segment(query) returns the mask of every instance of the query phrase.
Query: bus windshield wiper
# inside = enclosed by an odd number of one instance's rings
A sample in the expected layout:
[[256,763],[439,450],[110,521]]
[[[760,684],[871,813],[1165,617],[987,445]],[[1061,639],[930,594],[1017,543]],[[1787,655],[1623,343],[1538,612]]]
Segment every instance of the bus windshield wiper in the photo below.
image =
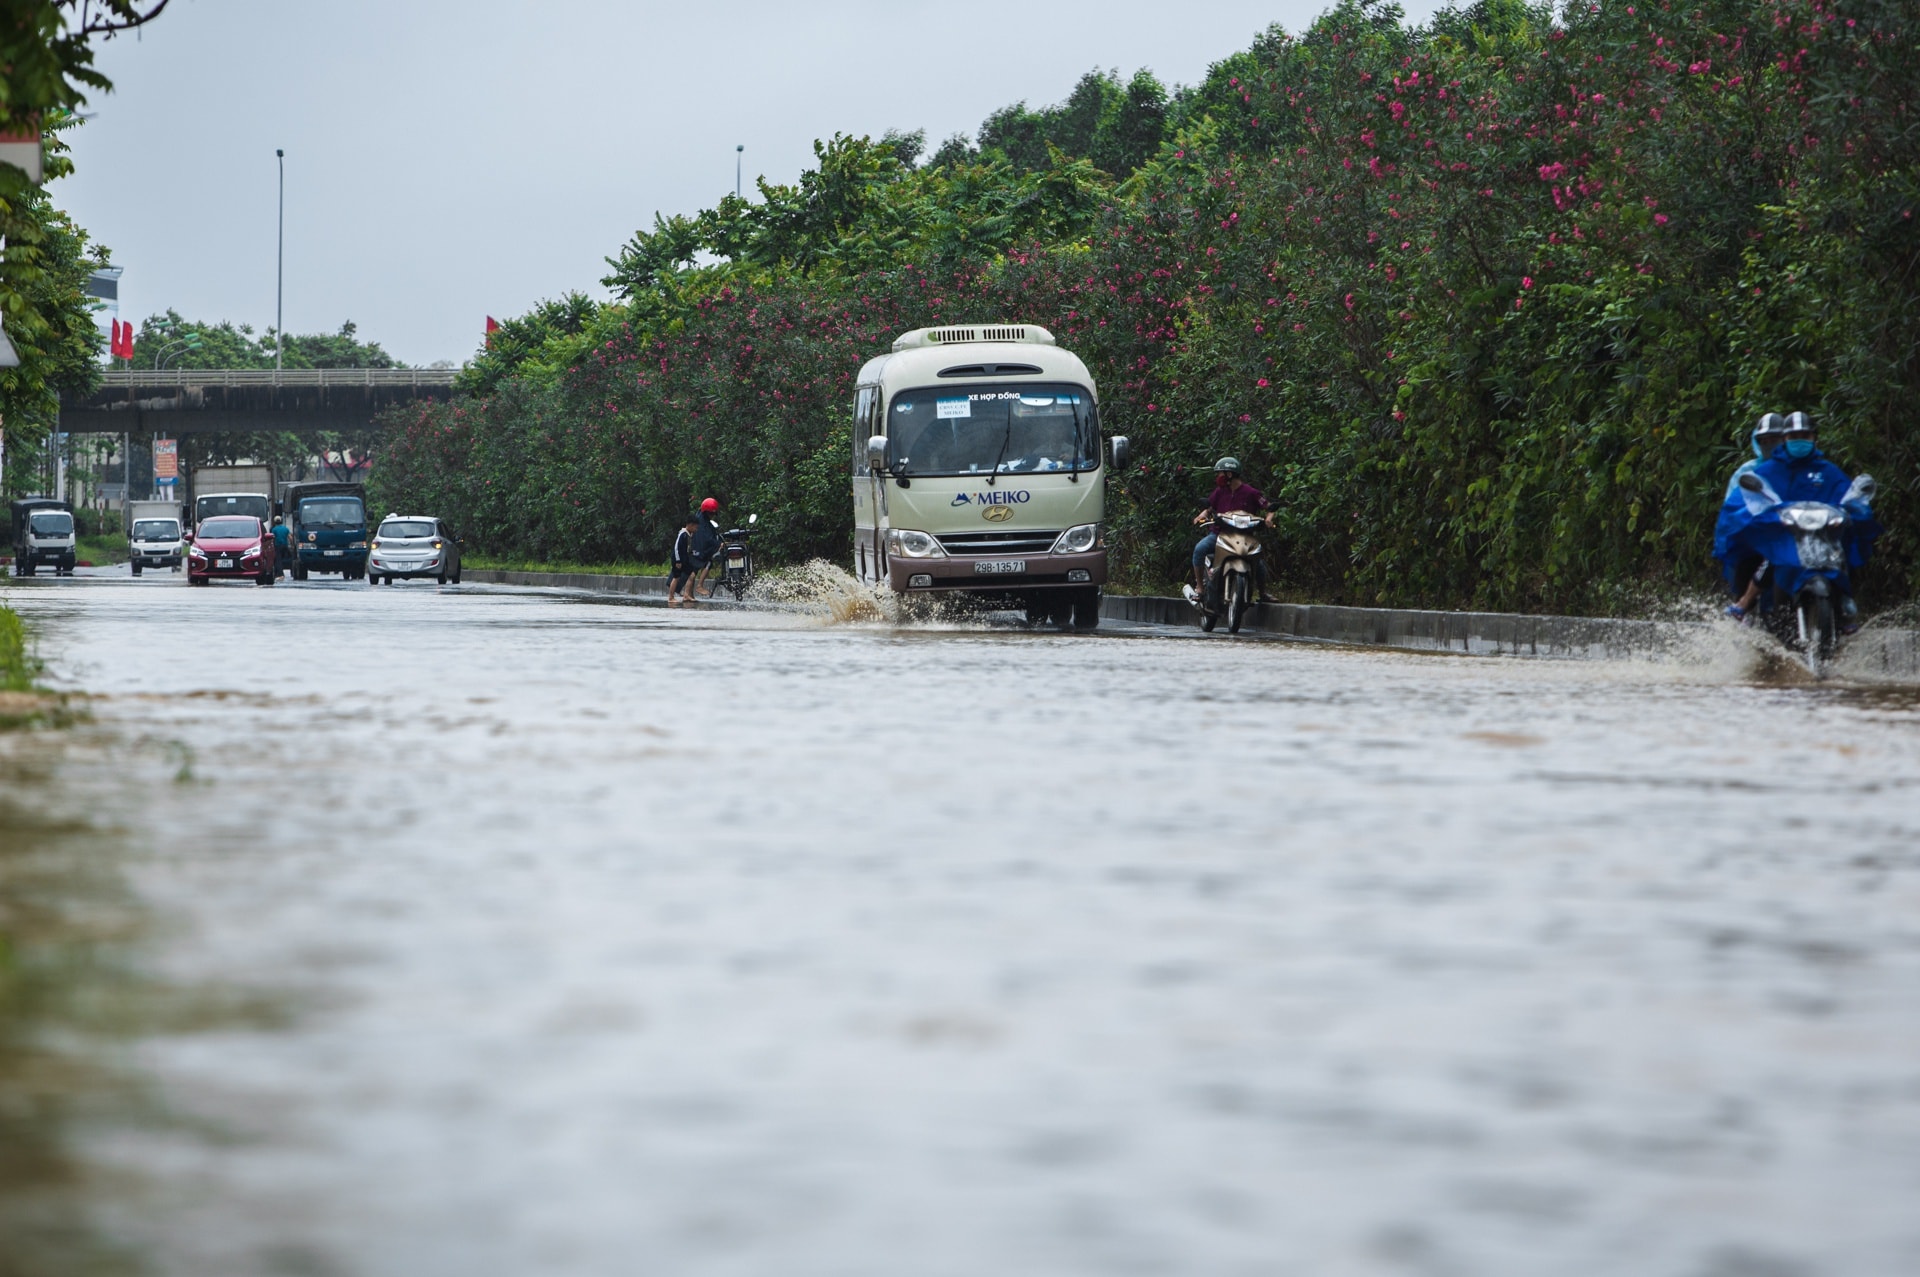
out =
[[1074,407],[1074,450],[1070,482],[1077,483],[1079,466],[1082,454],[1082,419],[1077,402]]
[[1002,447],[987,481],[989,487],[994,485],[994,477],[1000,471],[1000,467],[1011,440],[1012,418],[1011,410],[1009,410],[1006,432],[1003,438]]

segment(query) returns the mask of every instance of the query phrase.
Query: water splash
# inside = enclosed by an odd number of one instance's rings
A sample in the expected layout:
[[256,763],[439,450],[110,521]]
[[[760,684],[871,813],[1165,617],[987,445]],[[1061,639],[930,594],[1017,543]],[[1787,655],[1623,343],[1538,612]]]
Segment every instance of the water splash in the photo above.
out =
[[814,559],[797,566],[769,570],[759,577],[749,591],[748,599],[815,615],[836,624],[887,624],[901,621],[899,600],[883,587],[862,582],[837,564],[823,559]]
[[1682,599],[1661,608],[1654,624],[1654,640],[1630,659],[1632,666],[1657,668],[1682,681],[1802,686],[1830,683],[1920,684],[1920,634],[1913,627],[1920,610],[1911,607],[1882,614],[1867,622],[1858,633],[1843,640],[1836,656],[1818,678],[1809,671],[1803,654],[1780,642],[1762,625],[1737,623],[1722,615],[1720,600]]
[[766,571],[750,590],[748,600],[812,615],[834,625],[869,625],[921,629],[951,629],[976,630],[1001,627],[990,618],[1004,616],[1012,609],[995,609],[958,595],[899,595],[883,584],[863,582],[839,565],[823,559],[815,559],[799,566]]

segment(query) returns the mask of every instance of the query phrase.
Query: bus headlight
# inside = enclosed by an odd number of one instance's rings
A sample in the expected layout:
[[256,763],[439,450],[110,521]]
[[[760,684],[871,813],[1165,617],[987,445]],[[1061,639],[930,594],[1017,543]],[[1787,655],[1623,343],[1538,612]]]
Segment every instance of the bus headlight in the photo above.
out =
[[889,554],[909,558],[945,557],[945,552],[936,538],[922,531],[893,529],[887,533],[887,546]]
[[1057,554],[1085,553],[1096,548],[1104,543],[1102,525],[1089,523],[1072,527],[1060,534],[1049,552]]

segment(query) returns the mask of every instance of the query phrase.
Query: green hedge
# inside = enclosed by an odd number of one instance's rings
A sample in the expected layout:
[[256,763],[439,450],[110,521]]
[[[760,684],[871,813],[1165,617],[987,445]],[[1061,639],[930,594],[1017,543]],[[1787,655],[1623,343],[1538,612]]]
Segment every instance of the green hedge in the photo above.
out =
[[1710,532],[1723,485],[1759,412],[1811,410],[1837,460],[1880,478],[1886,536],[1865,588],[1882,602],[1914,593],[1920,470],[1912,396],[1920,331],[1911,282],[1919,276],[1920,60],[1901,6],[1888,0],[1714,0],[1684,8],[1608,4],[1567,13],[1492,0],[1407,28],[1389,6],[1340,6],[1296,38],[1275,29],[1176,99],[1158,155],[1120,181],[1056,150],[1044,173],[1000,163],[990,151],[944,168],[906,169],[876,146],[837,137],[801,184],[638,234],[614,263],[620,304],[554,303],[510,325],[471,371],[467,398],[398,415],[374,476],[380,504],[435,509],[459,521],[492,553],[577,560],[660,557],[687,503],[709,494],[762,516],[771,553],[844,559],[849,543],[849,410],[855,371],[899,332],[928,322],[1011,320],[1047,324],[1096,371],[1108,429],[1133,436],[1137,465],[1115,483],[1114,526],[1125,581],[1154,585],[1180,576],[1209,460],[1232,451],[1283,508],[1282,585],[1329,600],[1607,612],[1650,592],[1712,588]]

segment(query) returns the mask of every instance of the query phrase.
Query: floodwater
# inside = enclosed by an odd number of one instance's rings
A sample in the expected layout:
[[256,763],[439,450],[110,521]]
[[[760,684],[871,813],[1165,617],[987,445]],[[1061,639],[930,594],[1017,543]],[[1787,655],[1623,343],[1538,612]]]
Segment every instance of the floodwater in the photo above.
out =
[[198,992],[212,1012],[124,1032],[102,1047],[138,1101],[65,1125],[71,1193],[101,1246],[154,1273],[450,1277],[644,1273],[862,1277],[1086,1274],[1893,1277],[1920,1272],[1920,708],[1913,689],[1760,682],[1737,662],[1606,664],[1402,655],[1139,629],[1078,636],[979,626],[897,628],[792,612],[700,611],[483,587],[325,585],[191,589],[166,576],[21,583],[7,593],[36,626],[56,683],[94,693],[93,722],[56,747],[45,734],[0,738],[0,758],[65,751],[42,799],[111,832],[115,881],[143,918],[123,962],[156,987]]

